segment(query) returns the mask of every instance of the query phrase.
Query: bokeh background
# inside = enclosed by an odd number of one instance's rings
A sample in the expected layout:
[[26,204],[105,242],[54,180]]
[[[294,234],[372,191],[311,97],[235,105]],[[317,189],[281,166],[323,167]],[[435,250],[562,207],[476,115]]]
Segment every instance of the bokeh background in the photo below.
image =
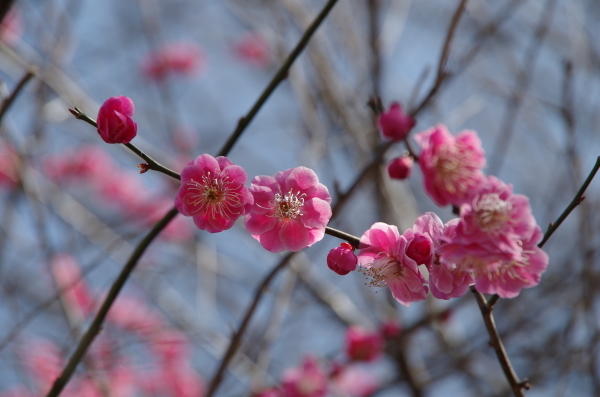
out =
[[[250,108],[325,2],[321,0],[199,0],[17,0],[0,30],[0,93],[5,99],[29,68],[36,72],[4,116],[0,130],[0,392],[1,396],[43,395],[60,358],[67,358],[135,245],[172,205],[177,183],[159,172],[137,173],[140,160],[122,146],[104,144],[92,126],[74,118],[67,109],[77,107],[94,119],[103,100],[121,94],[135,101],[138,135],[132,142],[159,161],[177,171],[201,153],[215,154]],[[460,18],[444,69],[448,75],[418,113],[415,132],[443,122],[455,134],[464,129],[477,130],[489,159],[486,172],[514,185],[514,192],[529,196],[536,219],[544,230],[568,206],[599,154],[600,100],[600,3],[593,0],[469,0]],[[245,168],[249,176],[267,175],[301,165],[314,169],[337,201],[373,159],[381,142],[367,100],[379,95],[386,107],[395,100],[414,111],[435,84],[441,53],[458,0],[340,0],[291,70],[231,151],[229,159]],[[343,358],[344,335],[349,324],[374,329],[391,320],[401,324],[404,331],[390,344],[383,359],[359,366],[376,384],[375,396],[504,396],[512,393],[496,359],[473,294],[449,301],[431,299],[403,308],[386,291],[367,287],[362,273],[339,276],[328,269],[324,257],[340,241],[327,235],[322,241],[294,256],[268,288],[216,395],[225,396],[252,395],[278,383],[284,369],[298,366],[308,352],[319,358],[324,365]],[[245,230],[241,221],[230,231],[212,235],[195,229],[189,218],[179,217],[147,251],[118,301],[89,357],[80,366],[70,395],[135,396],[197,396],[212,377],[261,280],[284,256],[265,251]],[[598,308],[599,189],[597,181],[590,186],[586,198],[545,246],[551,262],[539,286],[495,305],[495,320],[517,374],[534,384],[527,396],[600,396],[600,328]],[[371,170],[340,208],[329,225],[359,236],[377,220],[393,224],[403,231],[423,212],[433,211],[446,221],[454,217],[450,208],[438,208],[424,193],[418,168],[408,182],[388,179],[384,163],[406,150],[401,144],[389,148],[382,163]],[[177,60],[168,67],[156,60],[162,57]],[[354,395],[334,388],[331,395]]]

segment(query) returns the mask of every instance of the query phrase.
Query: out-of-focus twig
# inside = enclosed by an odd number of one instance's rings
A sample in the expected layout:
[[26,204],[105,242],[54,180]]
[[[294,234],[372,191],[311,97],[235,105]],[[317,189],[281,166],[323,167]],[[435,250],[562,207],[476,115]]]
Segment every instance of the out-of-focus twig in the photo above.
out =
[[29,69],[22,77],[19,81],[14,89],[8,97],[4,100],[0,106],[0,122],[2,121],[5,114],[8,109],[12,104],[22,90],[31,79],[31,78],[35,76],[36,71],[33,69]]
[[273,92],[280,82],[284,80],[294,62],[304,49],[313,35],[332,9],[338,0],[329,0],[325,6],[305,32],[301,39],[272,79],[246,116],[242,117],[239,121],[237,127],[228,140],[219,152],[218,156],[226,156],[232,148],[243,132],[253,119],[263,105]]

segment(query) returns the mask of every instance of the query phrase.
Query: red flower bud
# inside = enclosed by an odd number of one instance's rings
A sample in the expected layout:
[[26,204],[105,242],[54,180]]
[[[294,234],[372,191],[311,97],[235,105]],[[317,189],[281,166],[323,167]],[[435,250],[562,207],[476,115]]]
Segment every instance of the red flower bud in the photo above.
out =
[[128,143],[137,135],[137,125],[132,119],[135,109],[133,101],[129,97],[120,96],[110,98],[104,102],[99,111],[97,119],[97,128],[98,132],[104,141],[111,144],[118,143]]
[[340,243],[340,246],[335,248],[330,251],[327,257],[327,264],[329,268],[335,272],[340,275],[345,275],[352,271],[356,270],[357,262],[357,258],[354,253],[354,248],[348,243]]
[[415,119],[403,112],[401,105],[395,101],[391,106],[389,110],[383,113],[379,116],[377,121],[383,135],[388,138],[395,141],[399,141],[404,139],[416,123]]
[[399,157],[391,161],[388,165],[388,175],[393,179],[397,179],[402,180],[410,177],[414,163],[414,160],[409,156],[402,156],[404,157]]

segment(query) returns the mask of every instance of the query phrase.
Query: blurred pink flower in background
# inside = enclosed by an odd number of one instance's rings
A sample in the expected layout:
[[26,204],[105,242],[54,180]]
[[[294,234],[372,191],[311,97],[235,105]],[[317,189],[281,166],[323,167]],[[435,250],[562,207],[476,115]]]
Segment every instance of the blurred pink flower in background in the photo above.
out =
[[331,250],[327,256],[327,264],[329,268],[335,272],[340,275],[345,275],[352,271],[356,269],[358,259],[354,253],[354,248],[348,243],[345,242],[340,244],[340,246],[335,248]]
[[61,182],[70,180],[85,179],[91,180],[104,177],[105,174],[112,172],[115,166],[111,157],[105,150],[93,145],[83,145],[73,149],[67,150],[57,154],[47,155],[43,161],[43,171],[50,179],[56,182]]
[[103,140],[107,143],[113,144],[120,143],[128,143],[137,135],[137,124],[133,121],[132,117],[135,111],[135,107],[133,102],[130,98],[123,96],[108,98],[100,108],[97,119],[97,130]]
[[21,36],[23,32],[23,25],[21,17],[21,13],[19,7],[13,6],[4,17],[0,24],[0,41],[1,41],[9,45],[13,45],[18,41]]
[[328,387],[328,380],[326,375],[320,366],[317,358],[311,355],[307,355],[303,359],[302,367],[288,369],[283,372],[282,379],[282,388],[284,397],[323,397],[327,395]]
[[427,130],[418,133],[413,137],[421,147],[421,152],[419,156],[419,165],[423,173],[425,191],[435,203],[441,206],[451,205],[459,206],[468,200],[470,190],[476,188],[484,177],[482,169],[485,165],[485,154],[481,146],[481,142],[475,131],[466,130],[459,133],[456,137],[452,136],[444,125],[440,124]]
[[384,340],[381,334],[375,331],[370,331],[359,326],[352,326],[347,329],[345,339],[345,351],[349,358],[354,361],[372,361],[377,359],[382,356],[384,345]]
[[404,140],[416,123],[416,120],[404,112],[401,105],[397,102],[394,102],[387,111],[384,112],[378,117],[377,122],[381,132],[385,137],[394,141]]
[[63,303],[67,306],[69,311],[77,313],[77,317],[81,320],[91,313],[94,306],[94,301],[81,272],[80,267],[76,260],[70,255],[62,253],[56,255],[52,258],[51,267],[57,286],[62,292]]
[[326,226],[332,214],[330,203],[331,199],[327,188],[319,182],[318,177],[314,171],[305,167],[298,167],[276,173],[273,177],[267,176],[256,176],[251,183],[250,191],[254,197],[254,206],[245,219],[246,228],[251,235],[260,242],[263,247],[271,252],[280,252],[284,250],[298,251],[310,246],[323,238]]
[[181,184],[175,199],[175,205],[181,214],[193,217],[194,223],[199,229],[214,233],[220,232],[231,228],[239,217],[249,212],[254,200],[245,185],[248,176],[243,168],[234,164],[226,157],[219,157],[215,158],[208,154],[203,154],[187,165],[181,173]]
[[343,368],[343,369],[333,380],[334,389],[344,394],[341,396],[354,397],[367,397],[373,394],[377,389],[380,383],[376,376],[355,365],[350,365]]
[[168,75],[180,75],[190,77],[202,71],[205,66],[205,55],[201,48],[194,42],[169,42],[163,44],[158,48],[148,53],[142,61],[141,66],[143,73],[150,79],[160,82],[164,80]]
[[410,302],[417,302],[425,299],[428,290],[417,263],[406,255],[406,249],[408,245],[407,239],[400,235],[397,228],[378,221],[361,237],[360,252],[358,256],[358,264],[365,268],[365,274],[371,277],[370,286],[379,287],[388,287],[397,301],[406,306],[410,306]]
[[19,159],[17,153],[11,145],[3,144],[0,148],[0,186],[9,189],[15,188],[19,182],[18,169]]
[[256,67],[268,67],[272,62],[272,54],[268,45],[263,36],[255,32],[253,33],[246,33],[234,44],[234,51],[238,58]]

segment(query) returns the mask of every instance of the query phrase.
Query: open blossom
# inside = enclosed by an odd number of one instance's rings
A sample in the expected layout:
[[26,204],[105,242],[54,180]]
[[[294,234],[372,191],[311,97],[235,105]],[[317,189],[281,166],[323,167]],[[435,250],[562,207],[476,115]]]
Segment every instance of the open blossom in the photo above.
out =
[[158,81],[164,80],[168,75],[173,74],[188,76],[192,76],[204,67],[205,59],[203,51],[196,43],[190,42],[173,42],[164,44],[156,50],[149,52],[143,60],[141,66],[144,73],[148,78]]
[[377,122],[382,133],[386,137],[395,141],[403,140],[414,126],[416,122],[414,118],[404,112],[400,104],[395,102],[391,105],[390,109],[382,113],[378,118]]
[[124,96],[119,96],[110,98],[104,102],[99,111],[97,119],[97,130],[103,140],[107,143],[115,144],[118,143],[128,143],[137,135],[137,125],[132,119],[135,109],[133,101],[129,98]]
[[419,165],[422,169],[426,193],[440,206],[452,205],[459,206],[467,200],[470,190],[476,188],[484,177],[482,169],[485,165],[485,155],[481,146],[481,142],[475,131],[464,130],[454,138],[443,124],[439,124],[431,129],[415,134],[414,138],[421,147],[421,152],[419,156]]
[[388,287],[397,301],[406,306],[410,306],[410,303],[424,300],[428,291],[425,281],[415,261],[406,255],[408,242],[405,236],[400,235],[396,227],[379,222],[375,224],[361,236],[360,251],[358,258],[359,265],[365,268],[365,273],[371,278],[370,285],[376,287]]
[[329,268],[335,272],[340,275],[345,275],[352,271],[356,269],[358,259],[354,253],[354,248],[348,243],[345,242],[340,244],[340,246],[335,248],[331,250],[327,256],[327,264]]
[[248,212],[253,202],[252,196],[245,186],[247,175],[243,168],[234,164],[227,158],[222,156],[215,158],[208,154],[203,154],[192,161],[184,168],[181,174],[181,184],[175,199],[175,204],[179,212],[186,216],[193,216],[194,223],[199,229],[214,233],[220,232],[231,228],[237,219]]
[[282,376],[282,389],[284,397],[323,397],[327,395],[328,384],[328,380],[326,375],[320,366],[317,359],[313,355],[304,356],[302,368],[293,368],[285,370]]
[[323,238],[326,226],[332,214],[330,204],[331,198],[326,187],[320,183],[314,171],[305,167],[298,167],[279,172],[272,177],[268,176],[258,176],[253,179],[249,190],[254,198],[254,204],[251,211],[245,218],[246,229],[266,249],[271,252],[280,252],[284,250],[299,251],[319,241]]
[[382,336],[379,332],[367,330],[359,326],[352,326],[347,329],[346,334],[345,347],[348,357],[355,361],[372,361],[380,357],[382,354],[384,346],[384,340]]

